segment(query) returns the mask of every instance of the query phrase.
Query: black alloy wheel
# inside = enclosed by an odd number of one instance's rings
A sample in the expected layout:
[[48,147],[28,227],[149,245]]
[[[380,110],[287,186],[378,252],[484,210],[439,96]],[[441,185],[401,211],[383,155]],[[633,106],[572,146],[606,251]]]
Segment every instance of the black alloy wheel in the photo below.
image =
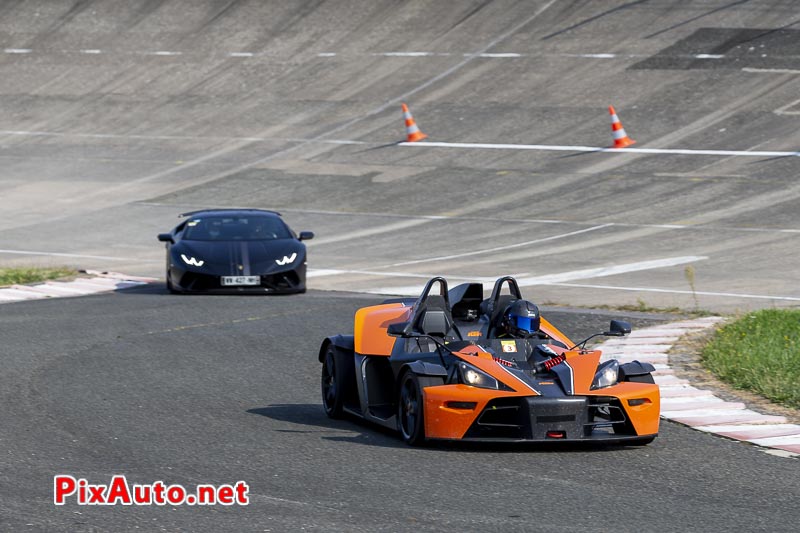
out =
[[401,380],[398,397],[398,427],[406,443],[413,446],[422,445],[426,439],[424,425],[424,403],[423,388],[444,384],[442,379],[418,375],[410,371],[404,374]]
[[326,414],[333,419],[337,419],[343,417],[343,408],[342,379],[340,367],[337,363],[337,351],[332,345],[327,348],[324,358],[321,375],[321,389],[323,404]]

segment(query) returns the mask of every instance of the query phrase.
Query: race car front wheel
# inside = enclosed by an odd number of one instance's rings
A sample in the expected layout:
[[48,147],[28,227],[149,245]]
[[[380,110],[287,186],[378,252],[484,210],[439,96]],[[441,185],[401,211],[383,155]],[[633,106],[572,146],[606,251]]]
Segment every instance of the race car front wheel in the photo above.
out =
[[172,282],[171,275],[172,274],[168,271],[167,270],[166,279],[166,286],[168,291],[172,294],[178,294],[179,292],[180,291],[176,290]]
[[424,405],[423,388],[430,386],[442,385],[443,380],[439,378],[420,376],[410,371],[404,374],[401,380],[398,397],[398,427],[406,443],[413,446],[420,445],[425,442],[424,417]]
[[323,404],[326,413],[330,418],[337,419],[343,417],[343,410],[344,398],[343,389],[344,379],[342,365],[340,364],[341,360],[337,361],[339,354],[334,346],[328,345],[323,362],[321,377],[321,388]]

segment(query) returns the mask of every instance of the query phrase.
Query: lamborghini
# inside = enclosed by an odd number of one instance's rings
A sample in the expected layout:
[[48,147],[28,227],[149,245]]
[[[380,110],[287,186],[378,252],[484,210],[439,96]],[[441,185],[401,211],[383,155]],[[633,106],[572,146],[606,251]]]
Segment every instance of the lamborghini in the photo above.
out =
[[509,338],[498,334],[498,323],[507,307],[522,298],[516,279],[508,276],[497,279],[489,298],[485,300],[482,283],[464,283],[449,290],[445,278],[437,277],[428,281],[418,298],[397,298],[356,310],[353,335],[336,335],[325,338],[319,350],[322,402],[326,414],[335,419],[351,415],[398,431],[409,445],[420,445],[430,440],[556,442],[587,442],[641,445],[650,443],[659,433],[660,392],[652,377],[653,365],[636,361],[621,363],[615,359],[603,360],[601,351],[585,348],[588,341],[597,336],[620,336],[630,333],[630,324],[612,319],[609,329],[575,343],[543,317],[534,338]]
[[158,234],[158,240],[166,244],[166,284],[169,291],[175,293],[203,292],[210,293],[301,293],[306,291],[306,247],[303,241],[314,238],[313,232],[305,231],[295,234],[277,212],[257,209],[211,209],[180,214],[181,221],[171,232]]

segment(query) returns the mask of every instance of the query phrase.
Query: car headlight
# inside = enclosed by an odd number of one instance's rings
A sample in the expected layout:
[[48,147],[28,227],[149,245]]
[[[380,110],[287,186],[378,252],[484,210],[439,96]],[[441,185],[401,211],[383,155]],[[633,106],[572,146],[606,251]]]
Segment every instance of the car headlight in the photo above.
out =
[[189,265],[200,267],[204,264],[204,260],[200,260],[196,259],[193,257],[189,257],[185,254],[181,254],[181,257],[184,262]]
[[619,371],[619,364],[617,360],[610,360],[599,365],[596,373],[590,388],[592,390],[608,387],[617,384]]
[[458,362],[458,369],[460,382],[464,384],[476,387],[499,390],[505,388],[498,380],[481,370],[465,362]]
[[275,259],[276,263],[281,266],[293,263],[297,257],[297,253],[295,252],[289,256],[285,256],[281,259]]

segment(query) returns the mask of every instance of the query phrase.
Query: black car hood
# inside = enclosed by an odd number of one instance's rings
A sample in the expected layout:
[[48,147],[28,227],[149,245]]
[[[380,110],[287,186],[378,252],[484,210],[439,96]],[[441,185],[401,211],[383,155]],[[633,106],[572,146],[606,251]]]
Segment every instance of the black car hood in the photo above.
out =
[[266,241],[180,241],[171,248],[172,261],[181,267],[192,271],[215,275],[261,275],[284,271],[293,270],[305,262],[305,245],[294,239],[279,239]]

